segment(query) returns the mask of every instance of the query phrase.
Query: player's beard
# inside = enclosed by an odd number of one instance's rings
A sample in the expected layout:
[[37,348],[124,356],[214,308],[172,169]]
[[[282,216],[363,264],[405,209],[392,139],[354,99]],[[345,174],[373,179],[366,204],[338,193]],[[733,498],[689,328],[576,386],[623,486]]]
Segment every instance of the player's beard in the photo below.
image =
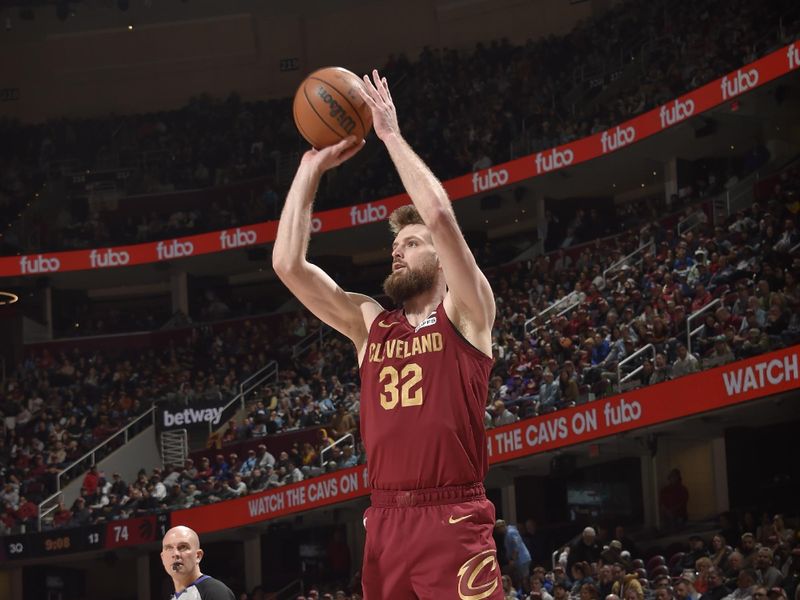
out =
[[402,306],[404,302],[418,295],[431,289],[435,284],[438,271],[438,261],[432,257],[420,266],[414,269],[409,267],[390,273],[386,278],[383,284],[383,290],[392,300],[396,306]]

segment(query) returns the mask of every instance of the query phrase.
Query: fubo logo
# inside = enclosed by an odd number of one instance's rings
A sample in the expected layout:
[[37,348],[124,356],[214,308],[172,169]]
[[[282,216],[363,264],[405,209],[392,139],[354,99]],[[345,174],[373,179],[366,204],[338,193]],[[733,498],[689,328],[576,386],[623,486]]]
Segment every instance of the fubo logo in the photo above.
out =
[[800,47],[796,46],[793,42],[788,48],[787,53],[789,68],[791,70],[797,69],[800,65]]
[[662,129],[682,121],[693,115],[695,110],[695,102],[691,99],[682,102],[679,98],[672,102],[662,106],[659,113],[661,126]]
[[232,232],[222,231],[220,235],[221,249],[229,249],[252,245],[256,243],[257,239],[257,235],[255,231],[252,230],[236,228],[236,230]]
[[537,174],[546,173],[558,168],[562,168],[571,165],[574,159],[574,152],[570,149],[566,149],[562,152],[555,148],[550,151],[545,153],[541,152],[537,153],[535,160],[537,172]]
[[353,206],[350,212],[351,222],[352,225],[372,223],[385,219],[388,215],[388,211],[385,205],[374,206],[369,202],[364,208],[360,209],[356,206]]
[[632,125],[624,128],[617,126],[611,133],[604,131],[601,136],[602,151],[604,154],[618,149],[633,142],[636,136],[636,130]]
[[20,268],[22,274],[34,274],[51,272],[55,272],[59,271],[61,265],[59,259],[54,257],[47,258],[40,254],[34,257],[22,256],[20,260]]
[[111,248],[109,248],[103,251],[92,250],[90,253],[90,263],[92,269],[122,266],[129,264],[130,258],[129,253],[125,251],[116,251]]
[[722,78],[721,85],[723,101],[737,96],[753,88],[758,84],[759,78],[759,72],[755,67],[748,71],[744,72],[741,69],[737,70],[736,74],[730,78],[726,76]]
[[491,167],[483,176],[478,172],[474,173],[472,178],[473,190],[476,193],[503,186],[509,181],[509,172],[505,169],[492,170]]
[[192,242],[187,241],[182,243],[174,239],[168,243],[160,242],[157,244],[156,249],[158,260],[162,260],[178,258],[192,256],[194,249]]

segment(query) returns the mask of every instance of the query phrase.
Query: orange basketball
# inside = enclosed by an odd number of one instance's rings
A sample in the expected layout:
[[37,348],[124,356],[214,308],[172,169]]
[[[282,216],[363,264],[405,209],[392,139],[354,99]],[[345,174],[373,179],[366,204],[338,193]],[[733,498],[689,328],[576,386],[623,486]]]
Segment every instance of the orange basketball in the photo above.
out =
[[299,132],[314,148],[319,149],[332,145],[351,135],[360,140],[366,137],[372,126],[372,115],[369,107],[359,94],[357,89],[365,87],[363,81],[352,72],[340,67],[327,67],[311,73],[300,85],[294,97],[293,108],[294,119]]

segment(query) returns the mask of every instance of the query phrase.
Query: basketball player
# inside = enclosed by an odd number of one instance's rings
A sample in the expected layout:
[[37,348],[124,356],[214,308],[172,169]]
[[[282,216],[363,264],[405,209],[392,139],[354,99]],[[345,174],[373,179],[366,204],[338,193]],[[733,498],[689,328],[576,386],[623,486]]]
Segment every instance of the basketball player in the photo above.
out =
[[384,282],[384,290],[399,308],[387,311],[371,297],[343,291],[326,273],[306,260],[313,200],[322,174],[352,157],[364,144],[363,140],[346,139],[333,147],[305,152],[281,214],[272,263],[278,276],[309,310],[355,343],[361,374],[361,432],[367,451],[372,506],[365,512],[366,541],[362,578],[365,600],[398,600],[456,598],[464,600],[503,599],[492,533],[495,521],[494,506],[486,499],[482,482],[487,471],[487,454],[483,418],[491,363],[491,330],[496,312],[493,294],[462,235],[444,188],[400,134],[395,110],[386,80],[373,71],[372,83],[367,76],[362,94],[372,112],[375,131],[386,147],[413,204],[394,210],[389,220],[394,235],[391,273]]
[[233,592],[223,583],[207,575],[203,575],[200,570],[200,562],[204,553],[200,547],[199,538],[193,530],[184,526],[178,526],[168,530],[163,539],[161,557],[163,566],[173,581],[175,592],[171,600],[235,600]]

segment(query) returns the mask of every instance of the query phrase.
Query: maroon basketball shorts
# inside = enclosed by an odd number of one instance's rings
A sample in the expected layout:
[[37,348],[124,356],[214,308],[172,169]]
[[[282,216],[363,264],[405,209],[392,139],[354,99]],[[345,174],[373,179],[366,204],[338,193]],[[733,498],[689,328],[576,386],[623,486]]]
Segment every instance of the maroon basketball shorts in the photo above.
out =
[[365,513],[366,542],[362,575],[362,582],[365,600],[441,600],[445,599],[478,600],[503,600],[500,568],[497,562],[495,544],[492,536],[495,520],[494,506],[486,497],[482,483],[469,485],[407,491],[392,491],[372,490],[372,505]]

